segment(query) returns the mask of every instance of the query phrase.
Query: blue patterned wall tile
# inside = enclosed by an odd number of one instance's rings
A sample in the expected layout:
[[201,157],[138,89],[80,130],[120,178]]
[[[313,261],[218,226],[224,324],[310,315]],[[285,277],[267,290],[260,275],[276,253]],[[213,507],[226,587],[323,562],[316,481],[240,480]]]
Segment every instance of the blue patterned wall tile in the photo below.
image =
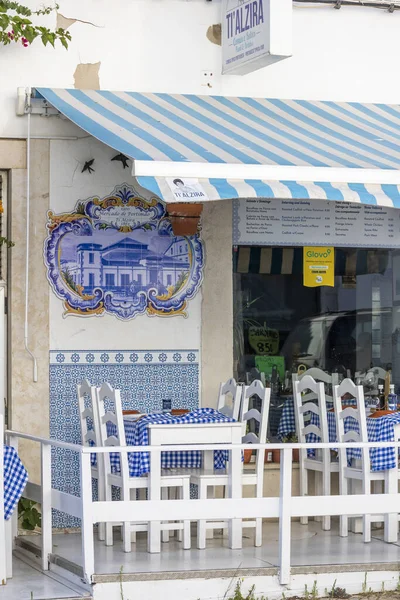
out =
[[[76,386],[84,379],[88,379],[91,384],[99,386],[106,380],[114,387],[121,389],[123,409],[136,409],[142,412],[161,411],[163,399],[170,399],[174,408],[197,408],[199,404],[199,350],[164,350],[149,351],[121,350],[62,350],[50,352],[50,434],[51,438],[80,444],[80,430]],[[74,495],[80,495],[79,476],[79,462],[77,454],[65,449],[53,449],[53,484],[56,488]],[[53,510],[53,526],[59,528],[71,528],[80,526],[80,520],[55,510]],[[97,497],[97,491],[94,487],[94,492]],[[109,358],[105,363],[106,354]]]

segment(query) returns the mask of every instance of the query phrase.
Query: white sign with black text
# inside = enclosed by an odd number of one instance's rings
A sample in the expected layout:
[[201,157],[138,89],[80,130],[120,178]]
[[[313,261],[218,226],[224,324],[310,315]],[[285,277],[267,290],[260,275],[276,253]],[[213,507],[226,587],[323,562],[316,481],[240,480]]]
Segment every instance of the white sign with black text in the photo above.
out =
[[400,210],[392,207],[351,203],[342,201],[279,199],[244,199],[234,201],[233,245],[286,246],[315,246],[400,248]]
[[198,179],[186,178],[167,178],[166,181],[173,194],[177,202],[201,202],[209,199]]

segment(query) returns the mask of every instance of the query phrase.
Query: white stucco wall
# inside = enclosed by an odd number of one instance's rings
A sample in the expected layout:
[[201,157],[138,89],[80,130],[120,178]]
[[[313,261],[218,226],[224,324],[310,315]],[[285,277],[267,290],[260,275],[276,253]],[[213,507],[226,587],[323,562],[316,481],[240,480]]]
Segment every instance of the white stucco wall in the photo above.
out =
[[[73,38],[69,50],[44,48],[37,42],[30,48],[12,45],[0,49],[2,84],[0,96],[0,136],[23,135],[26,131],[26,119],[14,117],[16,90],[18,86],[74,87],[74,71],[80,63],[100,63],[99,77],[101,89],[295,98],[397,103],[400,97],[400,81],[397,76],[398,37],[400,24],[400,11],[390,14],[382,9],[343,7],[339,10],[319,5],[293,6],[293,57],[243,77],[221,75],[221,48],[206,39],[207,27],[220,21],[221,0],[141,0],[102,2],[95,0],[60,0],[60,12],[63,16],[90,22],[96,26],[76,21],[69,29]],[[34,119],[33,133],[54,132],[54,120]],[[58,121],[58,132],[73,133],[76,129]],[[213,72],[211,88],[207,87],[203,71]],[[37,7],[40,3],[35,0],[27,0],[30,6]],[[47,18],[49,25],[55,25],[54,15]]]
[[[109,315],[88,318],[72,316],[64,318],[63,302],[55,296],[49,285],[50,305],[50,350],[67,349],[133,349],[137,350],[160,349],[200,349],[201,290],[188,306],[188,317],[163,318],[140,316],[133,320],[126,322]],[[103,197],[112,192],[116,185],[124,183],[133,184],[133,179],[128,168],[124,170],[120,162],[110,162],[116,152],[90,137],[82,140],[53,140],[50,144],[50,208],[56,213],[71,212],[78,200],[85,200],[95,195]],[[84,161],[94,157],[94,172],[90,174],[81,172]],[[45,215],[43,215],[43,236],[45,233]]]

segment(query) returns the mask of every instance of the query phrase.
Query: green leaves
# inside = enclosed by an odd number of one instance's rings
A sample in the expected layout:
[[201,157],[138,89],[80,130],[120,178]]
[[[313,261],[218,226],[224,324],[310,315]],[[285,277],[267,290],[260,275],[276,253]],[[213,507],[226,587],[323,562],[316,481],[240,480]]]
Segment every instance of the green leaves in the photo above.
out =
[[7,248],[11,248],[11,247],[15,246],[15,243],[5,237],[0,236],[0,247],[4,244],[8,245],[7,246]]
[[27,7],[16,2],[12,2],[7,0],[0,0],[0,44],[7,45],[13,42],[21,42],[24,48],[33,43],[36,38],[40,38],[44,46],[51,45],[54,49],[56,41],[59,41],[64,48],[68,49],[68,43],[71,39],[71,34],[67,31],[61,28],[53,31],[46,27],[36,25],[29,19],[32,15],[41,16],[48,15],[59,8],[58,4],[52,7],[44,7],[36,11],[32,11]]
[[41,515],[35,506],[38,504],[31,500],[25,498],[21,498],[18,504],[18,517],[21,522],[21,527],[26,530],[32,531],[41,526]]

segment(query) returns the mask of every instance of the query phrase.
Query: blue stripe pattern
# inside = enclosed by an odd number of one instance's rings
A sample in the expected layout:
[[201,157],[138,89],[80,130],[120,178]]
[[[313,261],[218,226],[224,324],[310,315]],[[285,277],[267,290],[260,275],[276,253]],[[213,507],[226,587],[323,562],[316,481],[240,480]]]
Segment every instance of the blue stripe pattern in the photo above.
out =
[[[324,102],[208,96],[180,95],[88,90],[37,88],[36,97],[44,99],[84,130],[96,138],[134,160],[188,162],[222,164],[277,165],[396,170],[400,169],[400,108],[396,105]],[[366,186],[349,182],[340,185],[329,182],[315,182],[312,189],[306,182],[282,181],[279,186],[279,197],[285,189],[289,198],[315,198],[316,189],[321,188],[321,199],[354,201],[356,197],[363,203],[399,205],[399,189],[396,185],[374,186]],[[232,198],[236,192],[234,183],[223,180],[208,180],[215,198]],[[247,189],[254,189],[254,197],[275,197],[273,182],[247,180]],[[152,181],[152,192],[159,193],[158,182]]]
[[[357,183],[340,184],[340,190],[337,184],[332,184],[328,182],[311,182],[279,181],[243,180],[246,184],[252,188],[253,193],[246,193],[246,198],[308,199],[316,197],[315,188],[321,188],[321,195],[317,198],[323,200],[344,201],[353,202],[357,201],[363,204],[390,206],[400,208],[400,186],[390,185],[374,186],[374,193],[369,192],[365,185]],[[204,186],[204,190],[209,200],[237,199],[243,196],[235,186],[235,180],[217,179],[199,179],[199,184]],[[170,189],[166,179],[161,177],[138,176],[137,180],[140,185],[149,190],[167,202],[176,202],[174,195]],[[280,184],[277,190],[276,183]]]
[[195,162],[229,163],[362,168],[400,169],[400,111],[397,106],[350,103],[320,102],[205,96],[159,94],[87,90],[38,88],[36,92],[83,129],[110,146],[137,160],[183,160]]

